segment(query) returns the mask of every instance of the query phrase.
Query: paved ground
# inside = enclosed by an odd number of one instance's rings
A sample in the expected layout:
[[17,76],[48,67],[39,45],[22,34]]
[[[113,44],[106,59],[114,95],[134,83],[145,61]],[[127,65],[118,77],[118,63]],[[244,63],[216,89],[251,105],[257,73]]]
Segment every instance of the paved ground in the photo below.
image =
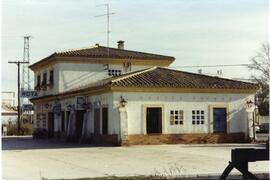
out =
[[[33,140],[29,137],[19,138],[14,137],[12,138],[2,138],[2,145],[3,149],[2,153],[3,163],[3,179],[18,180],[42,179],[42,177],[51,179],[62,178],[102,177],[107,176],[154,175],[165,175],[169,176],[176,175],[215,174],[218,174],[222,172],[230,159],[230,149],[238,147],[256,147],[261,148],[263,145],[240,144],[198,145],[153,145],[143,146],[121,147],[95,147],[91,146],[85,147],[81,147],[76,144],[67,144],[63,142],[50,141],[46,140]],[[268,172],[269,166],[268,161],[251,163],[249,167],[251,172]]]

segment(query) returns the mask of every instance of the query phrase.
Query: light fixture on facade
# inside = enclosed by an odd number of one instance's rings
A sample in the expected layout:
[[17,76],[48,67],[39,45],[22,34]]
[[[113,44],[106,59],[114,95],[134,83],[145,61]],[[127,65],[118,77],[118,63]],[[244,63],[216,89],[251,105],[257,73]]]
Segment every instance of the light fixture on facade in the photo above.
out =
[[83,103],[82,106],[82,108],[86,110],[91,109],[92,105],[91,102],[86,102],[88,103]]
[[66,106],[68,112],[69,111],[72,109],[72,105],[70,104]]
[[109,69],[109,65],[108,64],[104,64],[103,67],[104,70],[108,70]]
[[255,108],[255,103],[251,100],[250,100],[246,102],[246,111],[250,113],[253,112],[254,112]]
[[46,105],[45,103],[45,108],[48,109],[50,109],[52,105],[47,103]]
[[127,103],[127,102],[121,95],[120,98],[120,105],[123,107],[125,107]]
[[100,107],[101,105],[101,101],[95,101],[93,105],[96,107]]

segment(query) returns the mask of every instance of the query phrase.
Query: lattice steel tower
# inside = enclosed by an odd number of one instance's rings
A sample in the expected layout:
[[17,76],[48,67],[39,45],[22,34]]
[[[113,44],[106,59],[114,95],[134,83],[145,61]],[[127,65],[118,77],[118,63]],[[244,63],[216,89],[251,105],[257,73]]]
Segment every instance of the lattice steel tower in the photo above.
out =
[[[22,64],[22,68],[21,85],[21,90],[31,90],[30,79],[29,63],[27,64]],[[24,43],[23,58],[23,62],[29,62],[30,60],[29,43],[29,38],[30,40],[31,36],[27,35],[25,36],[24,37]],[[29,102],[28,99],[24,98],[22,99],[23,104]]]

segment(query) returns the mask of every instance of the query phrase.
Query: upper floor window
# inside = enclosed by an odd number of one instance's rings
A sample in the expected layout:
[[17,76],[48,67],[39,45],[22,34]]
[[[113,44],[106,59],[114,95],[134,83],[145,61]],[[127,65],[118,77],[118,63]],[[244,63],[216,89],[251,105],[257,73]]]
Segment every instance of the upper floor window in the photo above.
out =
[[108,75],[111,76],[117,76],[121,75],[122,71],[121,70],[109,69],[108,71]]
[[41,85],[41,76],[39,75],[37,75],[37,87]]
[[52,70],[50,70],[49,77],[49,85],[53,85],[54,83],[54,71]]
[[47,73],[45,73],[47,72],[43,73],[43,76],[42,85],[46,85],[47,83]]
[[204,124],[205,118],[205,114],[203,110],[192,110],[192,123],[193,125],[198,124]]

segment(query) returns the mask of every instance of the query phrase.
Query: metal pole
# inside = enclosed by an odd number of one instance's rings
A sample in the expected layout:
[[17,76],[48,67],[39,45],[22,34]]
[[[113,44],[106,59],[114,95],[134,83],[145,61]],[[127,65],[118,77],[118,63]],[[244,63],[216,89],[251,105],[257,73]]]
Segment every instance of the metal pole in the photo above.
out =
[[256,134],[255,125],[255,118],[256,108],[255,111],[253,113],[253,140],[255,143],[256,139],[256,135],[255,132]]
[[107,4],[107,47],[108,49],[107,50],[108,52],[107,53],[109,58],[109,32],[110,34],[109,29],[109,4]]
[[18,61],[10,61],[7,63],[12,63],[17,65],[17,74],[18,72],[17,79],[18,77],[17,81],[18,91],[17,95],[18,103],[17,109],[18,117],[18,122],[17,126],[18,130],[18,134],[19,134],[21,129],[20,124],[21,113],[20,96],[20,89],[21,91],[20,86],[20,65],[23,64],[27,64],[30,62]]
[[17,84],[18,88],[18,92],[17,96],[18,100],[18,105],[17,109],[18,113],[18,136],[20,133],[20,128],[21,130],[20,125],[20,115],[21,111],[20,102],[20,62],[17,63],[18,69],[17,67],[18,71],[18,83],[17,81],[18,85]]

